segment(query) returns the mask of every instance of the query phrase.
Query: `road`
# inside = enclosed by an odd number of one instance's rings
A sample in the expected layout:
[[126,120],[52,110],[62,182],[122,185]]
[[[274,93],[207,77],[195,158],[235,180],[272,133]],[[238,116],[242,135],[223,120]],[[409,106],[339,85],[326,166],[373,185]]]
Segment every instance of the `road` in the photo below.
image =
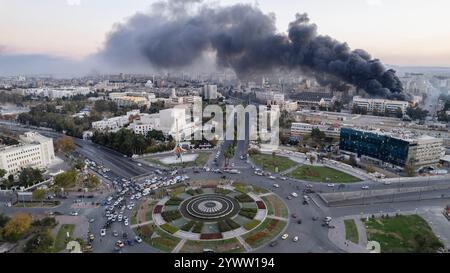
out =
[[[385,203],[379,203],[374,200],[368,199],[359,204],[352,203],[342,204],[338,207],[327,207],[316,194],[309,194],[313,201],[303,206],[301,197],[289,200],[285,197],[296,191],[300,196],[308,184],[312,184],[316,192],[333,192],[338,191],[337,187],[332,188],[323,183],[313,183],[291,179],[283,180],[279,179],[273,180],[266,176],[255,176],[253,167],[249,161],[240,159],[240,156],[247,154],[248,141],[237,141],[235,156],[230,162],[242,173],[238,174],[226,174],[227,177],[235,181],[240,181],[269,189],[279,196],[286,204],[289,210],[289,215],[296,214],[298,218],[290,220],[284,232],[290,235],[290,237],[299,236],[299,242],[295,243],[290,240],[283,241],[278,238],[279,244],[273,248],[269,246],[264,246],[253,251],[262,253],[275,252],[297,252],[343,252],[328,239],[328,228],[322,227],[320,219],[326,216],[338,217],[348,215],[356,215],[362,213],[390,212],[412,210],[419,207],[444,206],[450,199],[441,197],[439,192],[425,192],[420,195],[422,201],[410,200],[408,194],[392,197],[379,198]],[[120,180],[124,178],[130,178],[151,172],[155,169],[146,165],[139,166],[133,160],[107,148],[99,146],[87,141],[76,139],[77,146],[76,151],[88,159],[98,162],[111,170],[108,174],[108,184],[112,187],[110,180]],[[121,237],[123,232],[127,233],[130,239],[134,235],[129,226],[125,226],[122,222],[115,222],[110,229],[105,237],[100,239],[99,233],[105,222],[103,207],[80,209],[80,217],[95,218],[94,222],[89,224],[89,228],[96,237],[93,244],[95,252],[111,252],[114,248],[114,244],[119,238],[112,236],[112,231],[116,230]],[[399,187],[421,186],[449,183],[445,181],[430,181],[424,177],[424,181],[403,183],[395,183],[388,185],[372,181],[363,181],[359,183],[349,184],[339,191],[350,191],[361,190],[362,185],[369,185],[371,189],[381,189]],[[211,172],[202,171],[195,174],[192,169],[185,169],[186,173],[193,180],[220,179],[222,175]],[[145,244],[139,244],[132,247],[125,247],[122,252],[158,252]],[[66,214],[73,210],[73,202],[78,197],[74,196],[69,199],[63,201],[62,205],[55,209]],[[47,209],[5,208],[1,210],[11,214],[21,211],[36,213],[46,213]],[[218,161],[219,166],[223,167],[224,163],[223,152],[231,142],[227,140],[221,147],[221,155]],[[56,139],[60,134],[43,130],[37,130],[42,134]],[[22,132],[30,129],[15,125],[11,130]],[[100,202],[107,196],[99,196],[91,201]],[[127,209],[123,214],[129,217],[131,212]],[[272,187],[275,183],[280,184],[279,188]],[[312,220],[314,216],[318,217],[319,221]],[[301,224],[296,223],[298,219],[302,220]],[[450,192],[445,192],[446,196],[450,196]]]

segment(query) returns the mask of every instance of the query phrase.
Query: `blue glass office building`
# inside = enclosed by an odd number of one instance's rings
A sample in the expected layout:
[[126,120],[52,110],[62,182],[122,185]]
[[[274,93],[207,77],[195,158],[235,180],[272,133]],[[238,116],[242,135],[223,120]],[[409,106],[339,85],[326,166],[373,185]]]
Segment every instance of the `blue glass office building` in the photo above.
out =
[[358,157],[366,156],[396,165],[401,166],[405,166],[408,160],[408,157],[410,142],[379,133],[359,130],[348,128],[342,128],[340,134],[340,150],[356,153]]

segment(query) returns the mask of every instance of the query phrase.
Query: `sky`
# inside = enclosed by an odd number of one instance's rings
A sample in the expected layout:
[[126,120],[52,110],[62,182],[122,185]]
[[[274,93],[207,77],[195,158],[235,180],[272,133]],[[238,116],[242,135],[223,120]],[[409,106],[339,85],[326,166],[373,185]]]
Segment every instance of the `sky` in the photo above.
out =
[[[226,5],[237,3],[248,3],[259,6],[266,13],[272,12],[276,15],[279,32],[286,32],[288,25],[297,12],[308,13],[311,21],[318,25],[320,34],[329,35],[340,41],[346,41],[353,48],[362,48],[387,64],[409,66],[450,66],[450,1],[446,0],[287,0],[267,0],[249,1],[222,0],[214,2]],[[0,0],[0,53],[13,54],[42,54],[81,59],[101,49],[107,33],[111,30],[114,24],[122,22],[137,12],[148,11],[153,0]]]

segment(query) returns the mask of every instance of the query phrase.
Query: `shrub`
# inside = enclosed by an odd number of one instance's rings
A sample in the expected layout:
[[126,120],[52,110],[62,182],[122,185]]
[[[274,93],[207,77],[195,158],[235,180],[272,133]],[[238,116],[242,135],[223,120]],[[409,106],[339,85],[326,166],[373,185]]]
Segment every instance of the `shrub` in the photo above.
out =
[[218,223],[218,227],[220,232],[226,232],[231,230],[231,228],[226,221],[219,221]]
[[181,213],[177,210],[172,210],[170,211],[165,211],[161,213],[161,215],[166,222],[171,222],[182,217]]
[[220,194],[226,195],[230,193],[231,191],[227,189],[220,188],[216,188],[215,191],[215,193]]
[[225,220],[227,223],[231,228],[232,229],[236,229],[240,227],[240,225],[231,219],[230,220],[229,218]]
[[252,219],[256,216],[257,212],[257,209],[251,208],[242,208],[239,212],[239,214],[250,219]]
[[253,202],[254,200],[247,194],[244,193],[236,196],[235,195],[235,200],[236,198],[239,202],[246,203]]
[[195,222],[192,232],[195,233],[201,233],[203,228],[203,222]]
[[181,228],[181,230],[185,231],[189,231],[191,230],[195,223],[194,221],[189,221],[188,223],[184,224]]
[[175,206],[180,205],[183,200],[183,199],[175,197],[173,197],[167,201],[165,205],[170,206]]

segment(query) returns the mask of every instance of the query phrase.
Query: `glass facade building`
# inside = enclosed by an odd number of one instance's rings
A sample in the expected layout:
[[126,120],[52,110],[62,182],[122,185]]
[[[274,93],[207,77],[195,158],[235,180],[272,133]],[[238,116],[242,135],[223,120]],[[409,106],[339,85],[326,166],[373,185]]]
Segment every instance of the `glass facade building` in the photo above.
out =
[[408,157],[410,142],[379,133],[352,129],[350,128],[342,128],[340,134],[340,150],[356,153],[358,157],[366,156],[396,165],[401,166],[405,166],[408,161]]

